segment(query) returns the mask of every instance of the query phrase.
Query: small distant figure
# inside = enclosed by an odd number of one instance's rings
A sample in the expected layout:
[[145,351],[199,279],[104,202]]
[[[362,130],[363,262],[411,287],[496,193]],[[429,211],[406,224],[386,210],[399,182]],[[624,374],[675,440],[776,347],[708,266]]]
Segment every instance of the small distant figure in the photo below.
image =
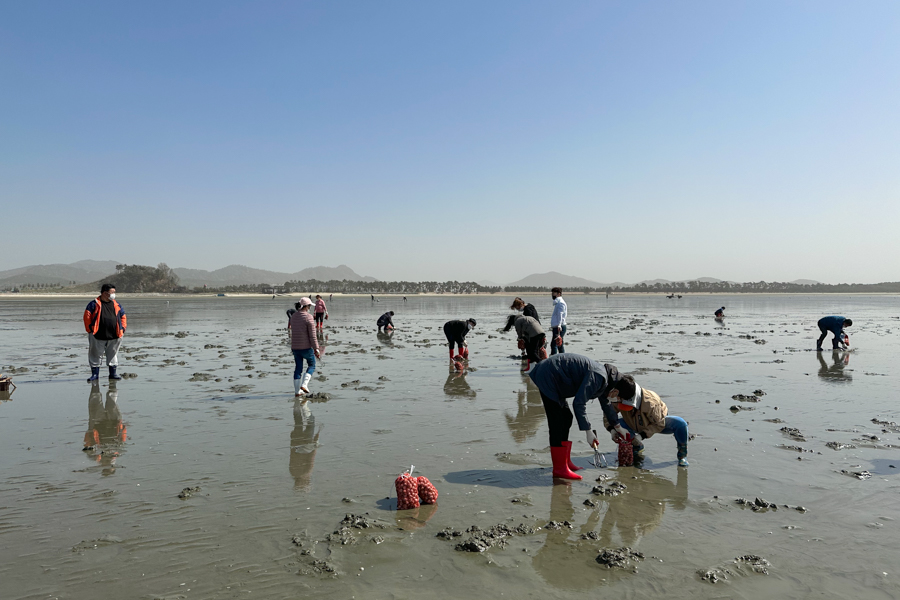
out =
[[403,302],[406,303],[407,301],[407,297],[405,296],[403,296]]
[[370,301],[375,302],[375,298],[373,294],[372,296],[370,293],[371,299],[372,300]]
[[725,315],[724,310],[725,312],[725,307],[723,306],[715,311],[714,315],[716,320],[720,320],[724,319]]
[[470,318],[465,321],[459,320],[452,320],[445,323],[443,329],[449,345],[450,360],[454,362],[454,344],[458,349],[459,359],[468,359],[468,350],[465,338],[468,332],[476,326],[476,322],[474,318]]
[[329,294],[329,302],[331,302],[333,298],[333,294]]
[[316,329],[323,329],[324,325],[324,320],[328,319],[328,314],[325,302],[320,295],[316,295],[315,310],[314,309]]
[[852,325],[852,320],[841,316],[827,316],[819,320],[817,324],[821,334],[817,341],[816,351],[822,351],[822,344],[828,332],[833,333],[833,349],[845,349],[849,347],[849,337],[843,329]]
[[276,297],[273,293],[272,299],[275,299]]
[[566,333],[567,304],[563,298],[562,288],[558,287],[554,287],[551,291],[551,295],[553,299],[553,312],[551,318],[552,337],[551,344],[551,355],[558,353],[564,353],[564,337]]
[[394,329],[394,325],[392,321],[392,316],[394,315],[394,311],[388,311],[379,317],[377,321],[378,331],[381,333],[382,329],[386,332]]
[[545,346],[546,342],[546,335],[540,323],[533,317],[521,315],[510,315],[507,320],[504,332],[508,331],[514,326],[517,333],[517,341],[519,349],[524,351],[527,362],[524,372],[529,372],[532,362],[538,363],[547,358],[546,350]]
[[[309,313],[309,308],[313,303],[307,298],[302,298],[299,302],[295,304],[295,312],[290,316],[291,347],[295,362],[295,368],[293,376],[294,381],[295,397],[309,393],[308,385],[316,366],[316,358],[320,358],[320,351],[316,334],[315,324],[313,318]],[[303,360],[307,362],[307,370],[303,371]]]
[[519,297],[516,297],[510,307],[510,309],[522,312],[523,316],[531,317],[540,323],[540,319],[537,311],[533,304],[527,303]]
[[98,297],[87,304],[83,317],[83,321],[89,340],[89,354],[88,358],[91,371],[91,375],[87,382],[96,382],[99,377],[100,366],[105,355],[106,363],[109,370],[109,379],[114,380],[122,379],[117,374],[118,359],[117,354],[127,326],[126,314],[120,305],[115,301],[116,289],[114,285],[106,283],[101,286],[101,291]]

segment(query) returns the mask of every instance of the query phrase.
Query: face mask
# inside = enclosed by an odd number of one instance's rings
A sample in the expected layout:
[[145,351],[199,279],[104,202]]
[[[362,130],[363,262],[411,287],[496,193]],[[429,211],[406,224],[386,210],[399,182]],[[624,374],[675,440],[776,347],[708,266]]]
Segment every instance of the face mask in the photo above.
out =
[[111,293],[109,297],[110,297],[111,300],[114,300],[116,298],[116,294],[115,293]]
[[467,329],[471,331],[473,329],[473,325],[471,324],[467,324]]

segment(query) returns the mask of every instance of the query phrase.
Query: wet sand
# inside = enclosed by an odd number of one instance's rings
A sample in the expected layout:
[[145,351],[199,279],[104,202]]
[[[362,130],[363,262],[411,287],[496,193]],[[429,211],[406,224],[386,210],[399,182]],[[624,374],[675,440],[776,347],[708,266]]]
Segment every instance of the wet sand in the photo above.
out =
[[[594,469],[583,436],[573,430],[573,454],[586,479],[567,485],[552,485],[545,419],[538,392],[520,370],[513,333],[500,333],[510,296],[380,298],[346,297],[330,301],[323,358],[310,386],[319,395],[304,404],[294,401],[290,377],[293,367],[284,329],[289,301],[279,298],[123,298],[130,325],[120,356],[120,371],[135,377],[89,386],[80,298],[0,300],[1,371],[16,369],[14,399],[0,404],[0,577],[6,597],[242,598],[466,596],[554,597],[580,591],[624,597],[753,597],[900,598],[895,566],[900,558],[900,424],[896,399],[900,303],[896,296],[779,296],[615,297],[568,295],[570,321],[566,350],[615,364],[661,395],[670,410],[690,423],[690,468],[677,468],[674,439],[659,434],[648,440],[643,468],[615,468],[615,445],[600,437],[612,469]],[[440,492],[437,506],[397,512],[392,480],[412,463]],[[441,327],[447,319],[472,316],[480,325],[470,336],[470,366],[461,376],[450,368]],[[831,313],[853,317],[852,353],[813,352],[818,318]],[[374,320],[392,309],[399,329],[391,336],[376,334]],[[713,321],[713,309],[728,306],[724,324]],[[588,408],[597,429],[603,420],[597,403]],[[535,305],[547,321],[550,298]]]

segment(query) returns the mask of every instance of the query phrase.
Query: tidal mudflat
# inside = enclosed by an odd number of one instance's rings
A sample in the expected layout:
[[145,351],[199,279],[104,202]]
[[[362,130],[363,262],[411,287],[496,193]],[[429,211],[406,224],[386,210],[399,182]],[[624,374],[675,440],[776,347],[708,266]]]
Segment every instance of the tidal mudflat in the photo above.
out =
[[[573,434],[575,462],[586,467],[584,481],[552,485],[545,416],[537,390],[521,372],[513,333],[500,334],[510,297],[430,297],[403,299],[336,298],[329,306],[324,355],[310,386],[316,395],[304,403],[294,401],[285,311],[291,300],[279,298],[120,298],[130,321],[120,357],[121,382],[89,386],[81,315],[86,300],[0,298],[0,371],[13,373],[18,389],[0,409],[0,574],[4,598],[255,598],[555,597],[572,592],[645,598],[900,597],[900,408],[898,404],[900,299],[893,296],[616,297],[567,295],[570,325],[565,347],[631,373],[691,424],[690,468],[677,468],[674,441],[665,435],[649,439],[643,468],[615,468],[615,445],[600,436],[611,469],[596,469],[582,436]],[[397,512],[392,480],[412,464],[439,489],[438,505]],[[476,317],[468,369],[460,375],[450,367],[441,327],[447,319]],[[817,318],[833,313],[853,318],[852,352],[814,352]],[[394,335],[376,334],[374,320],[387,309],[396,311]],[[550,297],[530,298],[547,321]],[[728,318],[715,323],[711,312],[725,304]],[[588,412],[599,428],[602,413],[594,402]]]

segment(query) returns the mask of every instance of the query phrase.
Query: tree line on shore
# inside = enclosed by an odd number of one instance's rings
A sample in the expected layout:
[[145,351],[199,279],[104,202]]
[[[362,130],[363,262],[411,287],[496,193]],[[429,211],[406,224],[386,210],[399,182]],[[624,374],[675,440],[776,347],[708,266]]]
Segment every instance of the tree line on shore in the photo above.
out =
[[[413,282],[409,281],[377,281],[371,282],[344,280],[321,281],[317,280],[289,281],[280,284],[255,284],[220,286],[201,286],[190,288],[180,285],[178,276],[164,262],[155,267],[136,265],[117,265],[115,274],[100,282],[64,287],[58,285],[15,288],[9,291],[97,292],[101,283],[108,282],[115,284],[117,291],[124,293],[249,293],[270,294],[293,293],[389,294],[411,295],[427,293],[433,294],[508,293],[550,293],[550,287],[516,286],[484,286],[474,282],[444,281]],[[639,284],[622,287],[568,287],[564,290],[569,293],[718,293],[722,294],[735,293],[900,293],[900,282],[888,282],[873,284],[806,284],[764,281],[740,283],[726,282],[684,281],[667,283]]]

